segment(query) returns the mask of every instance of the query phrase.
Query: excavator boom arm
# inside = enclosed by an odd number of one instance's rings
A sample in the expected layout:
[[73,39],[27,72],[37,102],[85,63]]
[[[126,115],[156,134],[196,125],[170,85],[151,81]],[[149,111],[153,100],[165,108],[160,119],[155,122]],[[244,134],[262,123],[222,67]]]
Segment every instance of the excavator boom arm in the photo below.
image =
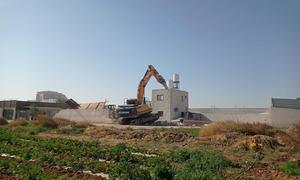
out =
[[145,91],[145,88],[147,84],[153,75],[159,83],[163,85],[165,89],[168,89],[168,87],[165,80],[158,72],[153,66],[154,65],[149,65],[147,70],[144,76],[140,82],[138,86],[137,99],[137,105],[141,105],[143,103]]

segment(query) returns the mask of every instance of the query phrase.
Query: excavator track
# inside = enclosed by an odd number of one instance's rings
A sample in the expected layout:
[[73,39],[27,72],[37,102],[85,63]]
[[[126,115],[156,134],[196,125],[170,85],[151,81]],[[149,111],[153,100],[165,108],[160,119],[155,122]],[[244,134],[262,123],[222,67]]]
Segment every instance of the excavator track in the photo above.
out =
[[146,114],[141,116],[137,118],[123,118],[119,120],[121,121],[119,121],[121,125],[150,125],[154,123],[152,122],[154,122],[159,119],[159,118],[158,114],[154,114],[150,113],[151,114]]

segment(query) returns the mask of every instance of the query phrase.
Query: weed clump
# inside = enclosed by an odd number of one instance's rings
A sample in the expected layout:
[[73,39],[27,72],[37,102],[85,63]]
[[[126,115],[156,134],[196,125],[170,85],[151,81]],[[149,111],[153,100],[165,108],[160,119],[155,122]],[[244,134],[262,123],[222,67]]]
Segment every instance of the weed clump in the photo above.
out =
[[44,115],[38,115],[36,119],[37,120],[33,120],[33,124],[40,125],[47,128],[51,128],[53,129],[58,127],[58,124],[52,119]]
[[223,121],[221,122],[215,122],[210,124],[202,129],[201,128],[200,135],[201,136],[209,136],[226,133],[232,132],[236,132],[241,133],[247,135],[270,135],[274,132],[272,130],[273,128],[272,127],[266,124],[262,123],[244,123],[232,121],[228,121],[224,122]]
[[24,126],[28,125],[28,122],[26,120],[22,119],[19,119],[18,117],[18,119],[11,121],[8,126],[11,127]]
[[291,162],[287,162],[280,165],[279,168],[283,171],[289,174],[290,175],[296,176],[300,176],[300,162],[298,161],[299,162],[295,162],[289,161]]

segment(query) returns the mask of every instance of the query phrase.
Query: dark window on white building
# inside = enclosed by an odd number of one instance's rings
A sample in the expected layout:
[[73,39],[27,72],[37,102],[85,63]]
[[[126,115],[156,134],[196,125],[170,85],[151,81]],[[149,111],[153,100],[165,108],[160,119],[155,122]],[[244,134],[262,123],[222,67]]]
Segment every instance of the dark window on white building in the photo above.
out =
[[157,95],[157,101],[163,101],[164,99],[164,95]]
[[163,111],[158,111],[158,114],[161,118],[163,115]]

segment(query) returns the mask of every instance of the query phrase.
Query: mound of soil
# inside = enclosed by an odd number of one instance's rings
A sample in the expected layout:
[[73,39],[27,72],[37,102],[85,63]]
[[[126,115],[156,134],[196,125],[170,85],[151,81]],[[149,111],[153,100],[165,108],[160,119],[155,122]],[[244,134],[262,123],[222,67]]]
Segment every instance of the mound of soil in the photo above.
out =
[[275,180],[290,179],[290,180],[299,179],[296,177],[290,176],[276,169],[275,169],[268,164],[258,164],[253,168],[246,172],[244,177],[239,178],[241,179],[258,180]]
[[119,129],[115,128],[95,127],[90,127],[85,130],[84,135],[95,138],[110,138],[117,139],[130,140],[134,139],[137,140],[158,141],[162,141],[168,143],[179,142],[183,142],[193,138],[192,136],[185,132],[176,131],[172,130],[167,130],[147,129]]
[[213,144],[225,146],[229,146],[235,143],[237,143],[235,142],[243,136],[243,135],[239,133],[235,132],[230,132],[228,133],[220,134],[209,137],[210,140]]
[[256,151],[270,148],[274,149],[279,145],[280,145],[276,139],[276,138],[264,135],[256,135],[252,136],[246,136],[237,141],[237,142],[235,145],[235,147],[237,147],[241,148],[245,150],[254,150]]
[[299,145],[299,144],[293,137],[286,133],[282,131],[278,131],[277,133],[276,131],[275,137],[280,145],[281,145],[290,149],[291,150],[292,150],[296,149]]

